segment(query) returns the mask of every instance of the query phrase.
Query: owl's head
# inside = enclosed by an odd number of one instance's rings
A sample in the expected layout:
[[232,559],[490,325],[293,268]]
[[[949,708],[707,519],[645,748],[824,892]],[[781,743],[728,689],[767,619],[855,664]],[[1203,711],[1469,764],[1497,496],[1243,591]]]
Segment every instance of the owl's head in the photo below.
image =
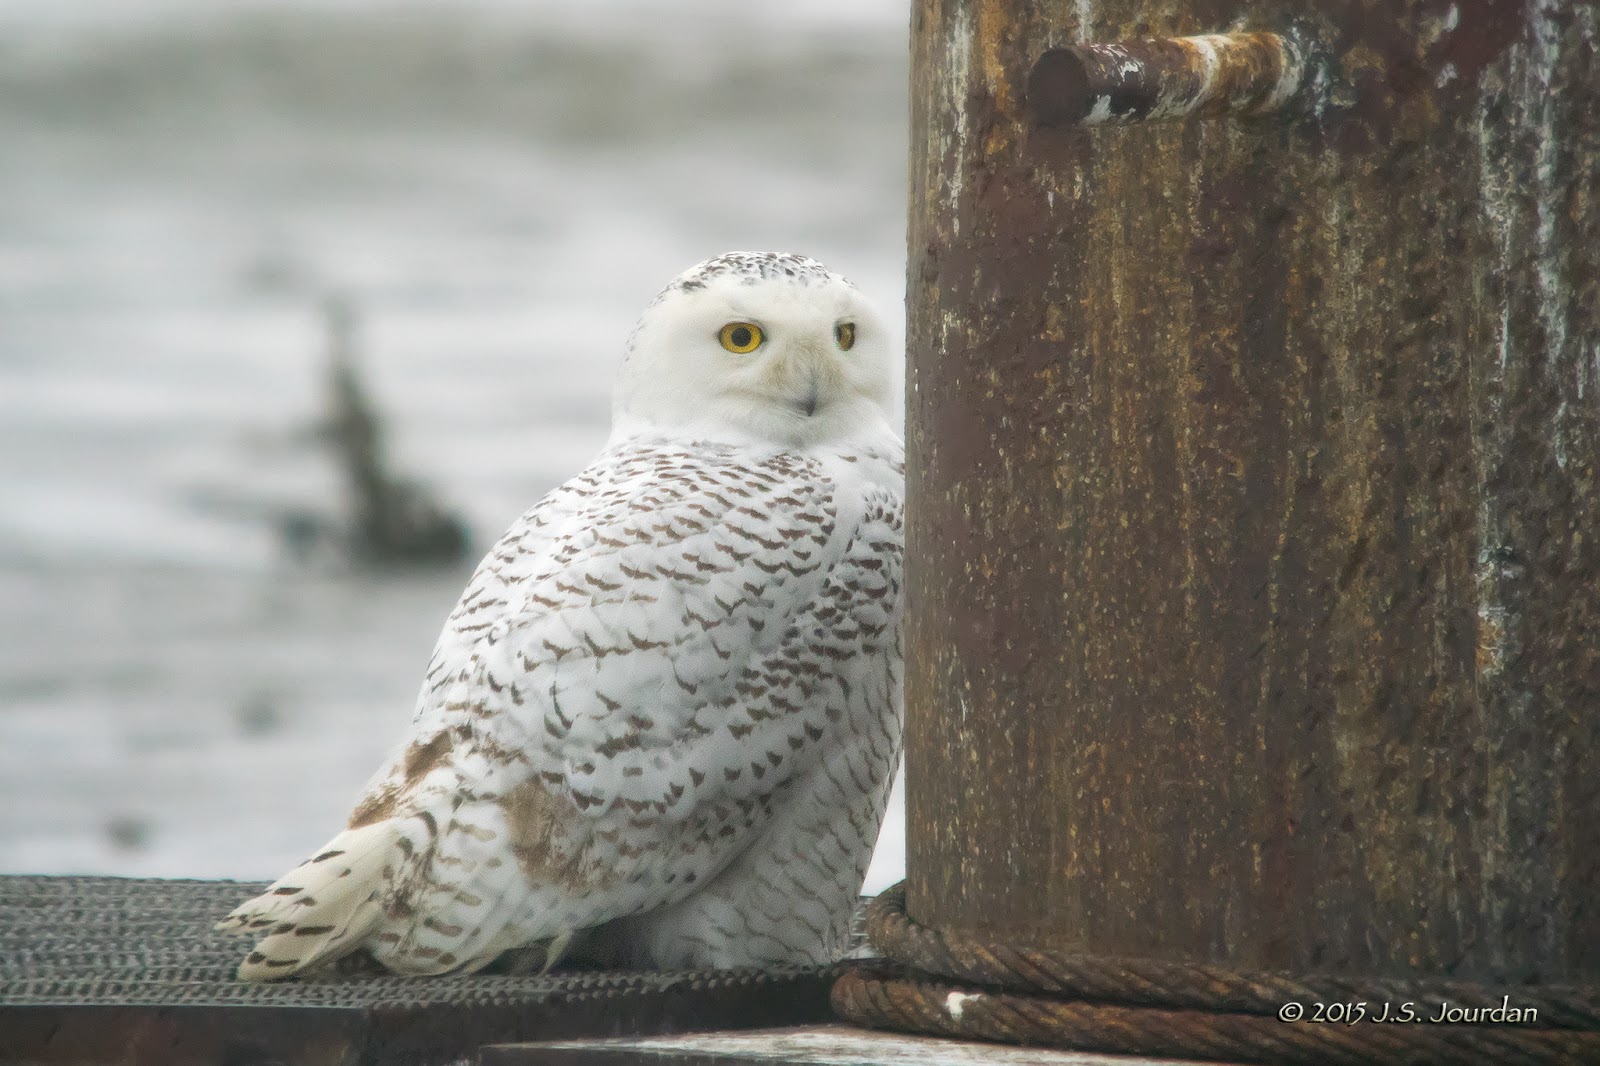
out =
[[650,432],[734,440],[750,439],[800,447],[854,438],[892,425],[894,366],[889,334],[881,317],[855,286],[809,257],[782,253],[729,252],[699,264],[677,277],[646,310],[630,339],[614,400],[614,437]]

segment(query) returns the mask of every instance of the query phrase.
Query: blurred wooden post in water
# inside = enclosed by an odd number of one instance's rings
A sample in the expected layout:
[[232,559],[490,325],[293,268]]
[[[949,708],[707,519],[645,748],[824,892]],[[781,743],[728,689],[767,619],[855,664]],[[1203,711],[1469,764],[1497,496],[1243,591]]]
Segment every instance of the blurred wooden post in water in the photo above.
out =
[[323,316],[328,337],[328,388],[331,403],[330,436],[345,475],[352,511],[350,538],[354,556],[364,562],[389,567],[445,565],[463,561],[471,551],[470,534],[462,517],[445,507],[421,482],[392,476],[385,440],[385,426],[358,371],[357,308],[347,297],[332,295],[323,302]]
[[[1600,160],[1600,11],[1588,4],[1225,2],[1221,0],[921,0],[914,15],[909,371],[908,913],[921,924],[981,938],[1061,949],[1310,973],[1583,983],[1600,982]],[[1305,47],[1309,88],[1280,115],[1081,125],[1069,107],[1028,106],[1029,75],[1047,48],[1232,28],[1281,32]]]

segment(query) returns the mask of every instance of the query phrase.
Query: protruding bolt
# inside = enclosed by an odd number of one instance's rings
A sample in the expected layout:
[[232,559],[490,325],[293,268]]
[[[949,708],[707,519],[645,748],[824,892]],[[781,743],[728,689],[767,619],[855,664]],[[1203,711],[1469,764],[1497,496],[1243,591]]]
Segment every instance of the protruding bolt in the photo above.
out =
[[1037,60],[1028,81],[1027,100],[1034,120],[1038,125],[1092,124],[1202,116],[1265,114],[1280,107],[1298,89],[1304,67],[1303,57],[1288,39],[1273,33],[1253,32],[1142,40],[1113,44],[1091,44],[1048,50]]

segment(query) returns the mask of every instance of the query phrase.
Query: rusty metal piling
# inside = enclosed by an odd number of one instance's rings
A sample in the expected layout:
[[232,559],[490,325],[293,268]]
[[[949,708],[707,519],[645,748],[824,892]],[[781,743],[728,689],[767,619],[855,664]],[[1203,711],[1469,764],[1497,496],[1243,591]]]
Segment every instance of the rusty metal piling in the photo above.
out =
[[[1540,984],[1600,987],[1600,346],[1600,10],[1589,4],[1402,3],[921,0],[914,10],[912,206],[908,240],[908,919],[951,936],[1087,955],[1376,981],[1453,979],[1516,992]],[[1253,59],[1207,90],[1195,41],[1223,28]]]

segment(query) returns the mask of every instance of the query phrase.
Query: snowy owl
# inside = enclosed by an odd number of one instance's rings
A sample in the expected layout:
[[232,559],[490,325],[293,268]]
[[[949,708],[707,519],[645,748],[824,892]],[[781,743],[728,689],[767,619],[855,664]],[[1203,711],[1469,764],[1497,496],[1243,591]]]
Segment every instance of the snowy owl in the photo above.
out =
[[243,979],[272,979],[323,966],[360,947],[390,970],[413,975],[477,970],[512,948],[547,968],[565,955],[636,967],[711,968],[829,962],[843,946],[900,753],[903,447],[892,422],[892,352],[885,323],[853,285],[812,259],[791,254],[727,253],[686,270],[646,309],[629,340],[613,403],[613,433],[597,460],[518,518],[479,566],[439,637],[405,743],[368,785],[341,833],[218,927],[264,936],[238,970]]

